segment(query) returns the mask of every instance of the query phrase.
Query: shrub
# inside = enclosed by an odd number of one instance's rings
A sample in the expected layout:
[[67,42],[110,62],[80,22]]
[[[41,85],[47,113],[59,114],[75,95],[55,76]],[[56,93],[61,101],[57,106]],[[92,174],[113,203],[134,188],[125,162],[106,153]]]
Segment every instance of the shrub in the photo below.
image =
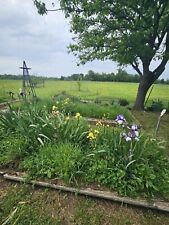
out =
[[80,175],[82,171],[80,170],[83,166],[82,162],[83,158],[83,155],[79,147],[76,147],[76,146],[69,143],[62,143],[64,144],[54,145],[49,145],[42,147],[38,153],[26,159],[23,163],[23,167],[29,171],[31,175],[36,176],[51,178],[58,178],[62,179],[66,182],[72,183],[71,182],[76,180]]
[[150,107],[149,106],[150,111],[158,112],[162,110],[164,107],[164,105],[162,101],[158,99],[159,100],[156,100],[152,101],[152,103]]
[[118,102],[121,106],[125,106],[129,105],[129,104],[128,100],[122,98],[118,100]]
[[11,133],[10,136],[5,136],[1,139],[0,150],[0,166],[3,167],[6,165],[7,165],[14,162],[16,160],[20,160],[20,159],[23,155],[24,154],[25,144],[24,140],[21,136],[15,135]]

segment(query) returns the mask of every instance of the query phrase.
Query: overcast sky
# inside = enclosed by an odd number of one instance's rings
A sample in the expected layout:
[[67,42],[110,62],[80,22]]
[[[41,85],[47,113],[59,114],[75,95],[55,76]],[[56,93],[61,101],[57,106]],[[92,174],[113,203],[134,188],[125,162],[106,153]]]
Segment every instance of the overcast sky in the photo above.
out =
[[[18,74],[22,72],[18,69],[22,65],[22,61],[26,60],[27,66],[32,68],[30,74],[37,75],[56,76],[54,77],[67,76],[76,73],[87,73],[88,70],[92,70],[96,72],[112,72],[116,73],[118,68],[116,63],[109,61],[102,62],[98,61],[91,62],[83,66],[77,66],[77,59],[72,54],[68,54],[67,47],[71,42],[71,35],[69,31],[69,25],[62,12],[51,12],[44,16],[39,16],[32,0],[1,0],[0,15],[0,26],[1,30],[0,41],[0,74],[8,73],[11,74]],[[169,78],[169,64],[161,77],[162,78]],[[135,73],[130,66],[125,69],[130,73]]]

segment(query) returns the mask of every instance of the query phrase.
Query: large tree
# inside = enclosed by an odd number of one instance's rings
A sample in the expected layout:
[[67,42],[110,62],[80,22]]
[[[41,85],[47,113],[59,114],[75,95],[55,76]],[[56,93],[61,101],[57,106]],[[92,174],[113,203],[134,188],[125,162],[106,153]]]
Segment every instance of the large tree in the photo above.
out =
[[[85,63],[94,59],[115,61],[122,65],[131,65],[136,70],[140,77],[140,81],[134,108],[141,111],[144,107],[144,103],[147,92],[151,86],[159,77],[162,74],[169,59],[169,0],[86,0],[59,0],[61,9],[64,11],[66,17],[70,17],[71,30],[74,34],[73,42],[69,47],[75,55],[79,58],[81,63]],[[38,6],[39,1],[35,0],[36,7],[37,5],[40,14],[48,13],[42,1]],[[151,66],[153,61],[156,61],[156,68]]]

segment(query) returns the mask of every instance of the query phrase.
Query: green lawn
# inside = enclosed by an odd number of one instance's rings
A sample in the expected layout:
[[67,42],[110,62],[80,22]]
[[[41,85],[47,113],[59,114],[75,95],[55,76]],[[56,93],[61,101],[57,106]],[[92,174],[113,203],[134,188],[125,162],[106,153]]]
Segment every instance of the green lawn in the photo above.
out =
[[[46,81],[45,83],[45,87],[43,88],[38,88],[36,89],[37,95],[41,98],[47,98],[51,97],[56,94],[63,91],[68,93],[69,94],[81,97],[82,98],[89,99],[93,99],[97,98],[109,100],[119,98],[124,98],[128,100],[132,105],[135,100],[135,97],[137,92],[138,84],[132,83],[121,83],[115,82],[117,83],[109,82],[98,82],[82,81],[81,84],[81,91],[78,91],[78,86],[76,81]],[[6,98],[9,98],[7,94],[8,91],[13,91],[17,97],[19,90],[20,86],[21,88],[22,83],[21,81],[11,80],[1,80],[0,83],[0,98],[1,100],[3,96],[6,96]],[[149,102],[153,100],[155,100],[159,99],[166,103],[169,102],[169,85],[165,85],[155,84],[154,88],[150,97]]]
[[165,225],[169,224],[169,218],[167,214],[159,213],[155,211],[146,210],[142,210],[137,208],[133,208],[129,206],[106,201],[88,198],[76,195],[72,195],[62,192],[58,192],[50,190],[35,189],[32,187],[27,186],[13,185],[4,181],[0,179],[0,221],[4,224],[28,225],[26,224],[40,225],[112,225]]

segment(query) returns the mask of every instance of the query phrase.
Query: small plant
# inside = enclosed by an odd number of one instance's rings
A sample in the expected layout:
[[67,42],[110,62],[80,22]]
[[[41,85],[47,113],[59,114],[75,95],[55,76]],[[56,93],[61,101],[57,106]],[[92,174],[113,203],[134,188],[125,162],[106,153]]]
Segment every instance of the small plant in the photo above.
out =
[[76,81],[78,88],[79,93],[81,90],[82,84],[82,80],[80,78]]
[[20,136],[15,134],[10,134],[10,136],[5,136],[1,139],[0,150],[0,167],[9,166],[7,165],[12,164],[16,161],[19,160],[23,157],[26,145],[23,137]]
[[152,101],[152,103],[150,107],[149,106],[150,111],[158,112],[162,110],[164,107],[164,105],[162,101],[158,99],[159,100],[156,100]]
[[31,175],[36,176],[51,178],[58,178],[63,179],[66,183],[70,183],[76,181],[77,177],[81,175],[82,171],[83,163],[82,165],[83,155],[80,149],[81,148],[76,147],[76,146],[69,143],[61,143],[63,144],[55,145],[48,145],[40,149],[39,153],[27,158],[23,163],[23,167],[29,171]]
[[101,99],[97,98],[94,100],[94,103],[99,104],[101,104],[102,100],[101,102]]
[[129,105],[129,101],[123,98],[120,98],[118,101],[119,105],[124,106],[125,106]]

